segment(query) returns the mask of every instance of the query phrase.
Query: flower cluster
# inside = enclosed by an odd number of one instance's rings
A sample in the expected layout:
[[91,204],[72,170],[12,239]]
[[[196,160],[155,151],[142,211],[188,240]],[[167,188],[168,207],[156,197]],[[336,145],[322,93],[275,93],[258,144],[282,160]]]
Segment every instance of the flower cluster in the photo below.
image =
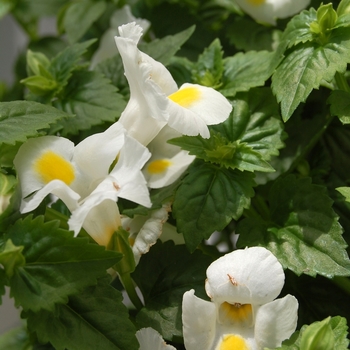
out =
[[[123,225],[117,202],[120,197],[149,208],[153,205],[150,199],[149,188],[160,188],[170,184],[180,177],[194,158],[180,148],[167,144],[167,140],[182,134],[209,137],[208,125],[221,123],[229,116],[232,106],[220,93],[211,88],[192,84],[185,84],[179,89],[169,72],[163,65],[139,50],[137,46],[142,34],[142,28],[133,22],[119,27],[120,36],[114,38],[124,64],[125,74],[130,86],[130,99],[119,120],[102,133],[91,135],[75,146],[70,140],[57,136],[45,136],[29,140],[22,145],[14,161],[21,185],[22,193],[21,213],[25,213],[36,209],[47,195],[51,194],[63,201],[71,213],[68,223],[77,236],[82,228],[99,244],[107,246],[114,232]],[[162,209],[150,215],[138,237],[131,237],[130,241],[137,243],[134,252],[135,260],[149,249],[161,233],[161,226],[167,219],[170,204],[166,204]],[[128,230],[133,225],[127,222]]]

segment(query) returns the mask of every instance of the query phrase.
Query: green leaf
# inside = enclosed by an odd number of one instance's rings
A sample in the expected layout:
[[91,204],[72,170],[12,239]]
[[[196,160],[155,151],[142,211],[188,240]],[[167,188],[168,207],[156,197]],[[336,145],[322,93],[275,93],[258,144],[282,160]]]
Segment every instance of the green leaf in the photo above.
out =
[[20,141],[23,142],[30,137],[37,136],[40,129],[48,128],[51,125],[57,123],[58,120],[70,117],[70,115],[53,107],[44,105],[33,101],[14,101],[10,102],[0,102],[0,143],[13,144]]
[[208,48],[207,47],[200,56],[193,72],[194,82],[202,85],[210,87],[217,88],[221,85],[221,81],[224,69],[223,64],[223,52],[221,44],[219,39],[215,39]]
[[15,299],[17,306],[22,306],[24,310],[31,310],[36,311],[43,309],[52,311],[57,303],[64,303],[68,302],[68,296],[79,293],[85,288],[96,283],[96,279],[106,275],[106,269],[112,266],[121,258],[121,253],[106,251],[104,247],[89,243],[87,238],[74,238],[73,233],[58,228],[60,222],[54,221],[44,223],[42,217],[33,218],[29,216],[23,220],[19,220],[10,228],[5,236],[6,240],[11,239],[15,246],[24,246],[22,253],[26,261],[25,266],[15,267],[14,274],[10,279],[11,294]]
[[278,106],[275,99],[272,95],[270,89],[253,89],[246,93],[239,93],[233,102],[233,111],[227,120],[223,124],[211,127],[211,137],[208,139],[204,139],[199,136],[195,137],[184,136],[179,138],[170,140],[169,143],[177,145],[204,160],[224,166],[233,169],[237,168],[242,171],[273,171],[273,168],[267,163],[271,157],[279,154],[279,149],[284,146],[282,139],[284,138],[283,125],[280,120]]
[[[6,291],[5,289],[5,285],[8,285],[8,281],[7,276],[5,270],[0,267],[0,306],[2,303],[2,296],[5,295]],[[1,341],[0,344],[1,346]]]
[[274,57],[274,53],[266,51],[251,51],[246,53],[239,53],[231,57],[225,58],[224,61],[223,85],[220,89],[221,93],[228,97],[233,96],[240,91],[247,91],[254,87],[263,86],[268,78],[271,76],[275,67],[272,63]]
[[[289,340],[283,341],[282,346],[275,349],[276,350],[324,350],[328,349],[347,350],[349,342],[347,338],[347,323],[345,318],[338,316],[336,316],[331,318],[330,317],[320,322],[315,322],[310,325],[304,325],[301,330],[294,333]],[[327,343],[327,339],[333,339],[334,343]],[[312,340],[320,340],[316,344]],[[320,337],[317,339],[314,337]]]
[[103,1],[83,0],[74,0],[71,4],[66,11],[63,21],[63,24],[66,30],[69,42],[73,43],[77,42],[87,31],[96,20],[102,15],[106,8],[106,2],[102,0]]
[[69,303],[65,305],[57,304],[52,312],[43,309],[36,313],[28,311],[28,328],[31,332],[35,332],[40,342],[45,343],[50,342],[56,350],[63,350],[67,349],[74,350],[93,350],[97,349],[112,350],[125,349],[136,350],[140,347],[135,336],[135,328],[129,319],[128,311],[122,301],[122,294],[107,283],[107,279],[101,279],[97,285],[88,287],[79,294],[69,298]]
[[25,262],[25,258],[22,253],[24,246],[15,246],[12,242],[10,238],[9,241],[8,239],[2,248],[1,246],[0,257],[0,264],[4,267],[7,277],[10,278],[14,275],[15,270],[25,265],[26,261]]
[[117,90],[114,86],[110,84],[110,81],[98,73],[89,71],[75,71],[67,87],[64,92],[65,94],[61,99],[54,102],[56,107],[65,111],[77,115],[73,118],[65,119],[59,123],[59,127],[64,129],[62,131],[62,137],[71,134],[75,134],[79,131],[89,129],[95,125],[101,124],[106,121],[115,122],[125,108],[126,104],[121,95],[116,92]]
[[313,89],[318,89],[323,81],[331,82],[337,72],[344,72],[349,61],[350,63],[350,28],[336,28],[331,33],[327,44],[321,45],[317,42],[310,42],[302,45],[298,45],[289,52],[272,77],[272,89],[277,98],[278,102],[281,102],[281,109],[283,120],[287,121],[300,103],[305,101]]
[[342,237],[342,229],[332,208],[332,201],[328,196],[324,187],[312,184],[310,178],[303,178],[297,179],[293,174],[276,181],[271,189],[269,196],[270,212],[270,221],[254,218],[247,218],[239,223],[236,231],[240,236],[238,243],[239,247],[252,246],[263,246],[270,250],[279,260],[284,268],[288,268],[298,275],[305,274],[312,276],[319,274],[329,278],[337,275],[350,276],[350,262],[345,249],[347,245]]
[[338,116],[338,117],[343,124],[350,124],[350,93],[346,91],[338,90],[334,90],[336,91],[332,91],[330,96],[329,97],[327,102],[330,104],[330,109],[332,117],[333,116]]
[[193,33],[195,29],[194,25],[187,29],[178,33],[174,35],[170,35],[160,39],[156,39],[149,43],[145,43],[143,42],[138,45],[140,50],[147,54],[156,60],[160,62],[165,65],[169,64],[170,60],[181,47],[190,37]]
[[346,201],[349,202],[350,202],[350,187],[339,187],[335,189],[340,192],[345,198]]
[[215,231],[224,229],[232,219],[238,219],[242,214],[243,210],[249,206],[250,200],[254,193],[253,188],[254,185],[253,174],[234,170],[229,170],[212,165],[208,163],[197,163],[197,166],[192,167],[175,194],[175,199],[173,205],[173,212],[176,219],[178,232],[183,233],[187,247],[192,251],[198,246],[202,239],[207,239]]
[[14,5],[10,0],[0,0],[0,19],[6,15],[8,13],[9,13]]
[[12,350],[24,350],[28,349],[28,337],[26,329],[23,327],[17,327],[19,328],[12,329],[4,334],[0,335],[0,347],[1,349]]
[[141,327],[152,327],[162,334],[163,337],[168,340],[173,340],[182,336],[182,323],[181,319],[182,309],[182,300],[184,292],[194,289],[197,296],[204,299],[208,299],[204,289],[204,283],[206,276],[206,269],[212,261],[210,257],[203,254],[197,250],[191,255],[184,245],[175,245],[170,241],[163,243],[159,242],[151,248],[150,252],[142,257],[138,266],[133,274],[133,278],[141,290],[145,300],[145,307],[137,314],[136,318],[137,324]]
[[29,77],[21,80],[21,84],[22,83],[34,94],[41,96],[45,95],[51,92],[56,89],[57,85],[56,81],[51,79],[49,79],[43,76],[31,76]]

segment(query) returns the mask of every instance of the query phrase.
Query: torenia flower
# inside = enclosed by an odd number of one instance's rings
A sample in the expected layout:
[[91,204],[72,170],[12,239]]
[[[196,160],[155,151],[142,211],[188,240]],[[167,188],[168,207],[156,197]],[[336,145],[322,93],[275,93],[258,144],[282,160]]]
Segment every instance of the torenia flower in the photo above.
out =
[[280,346],[283,340],[289,338],[296,328],[298,303],[294,296],[288,295],[280,299],[274,299],[279,295],[284,283],[284,274],[282,266],[271,252],[261,247],[255,247],[242,250],[237,250],[225,255],[212,263],[207,270],[207,277],[205,289],[212,302],[205,301],[196,297],[193,290],[186,292],[183,298],[183,331],[186,350],[227,350],[231,349],[240,350],[261,350],[266,347],[273,348]]
[[140,346],[139,350],[176,350],[173,346],[169,345],[166,344],[161,336],[157,331],[150,327],[146,328],[143,328],[136,332],[136,336],[139,342]]
[[[24,213],[34,210],[48,194],[52,194],[61,199],[75,217],[68,222],[77,235],[82,226],[99,244],[107,245],[112,234],[121,224],[119,212],[116,202],[118,197],[126,198],[146,206],[151,205],[145,180],[140,170],[148,159],[150,155],[147,149],[136,141],[127,136],[125,130],[120,123],[116,123],[104,132],[90,136],[76,146],[69,140],[62,137],[50,136],[45,136],[29,140],[21,146],[14,160],[22,190],[22,199],[20,211]],[[106,191],[103,196],[99,191],[102,186]],[[117,163],[110,173],[113,162]]]
[[159,188],[167,186],[171,184],[179,178],[196,157],[190,154],[186,151],[180,149],[180,147],[167,143],[168,140],[176,137],[180,137],[181,133],[178,132],[166,125],[148,146],[149,151],[153,154],[143,169],[143,173],[150,188]]
[[210,134],[207,125],[220,123],[227,119],[232,107],[223,95],[211,88],[193,84],[185,84],[178,88],[169,71],[160,63],[138,49],[137,45],[142,34],[142,28],[134,23],[129,23],[118,28],[120,35],[115,37],[116,44],[123,61],[125,72],[130,88],[130,99],[126,108],[121,116],[120,121],[132,136],[146,146],[166,124],[183,134],[190,135],[199,135],[208,138]]
[[242,9],[244,11],[256,20],[260,22],[275,25],[276,23],[276,18],[286,18],[291,16],[299,12],[308,6],[311,0],[235,0]]

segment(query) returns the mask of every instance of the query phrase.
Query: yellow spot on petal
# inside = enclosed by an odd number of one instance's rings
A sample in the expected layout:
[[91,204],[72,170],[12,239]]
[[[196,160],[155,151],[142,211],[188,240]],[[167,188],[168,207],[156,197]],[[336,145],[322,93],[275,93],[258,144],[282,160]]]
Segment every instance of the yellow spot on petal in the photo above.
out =
[[169,99],[183,107],[187,108],[188,107],[195,102],[199,100],[201,96],[201,92],[198,88],[194,87],[187,87],[182,89],[181,89],[167,97],[169,98]]
[[254,6],[259,6],[265,3],[267,1],[265,0],[247,0],[248,3]]
[[218,350],[249,350],[250,348],[248,344],[246,343],[245,339],[240,336],[236,335],[225,335],[220,345],[217,349]]
[[220,305],[219,312],[220,322],[224,324],[230,324],[242,326],[247,327],[251,326],[253,323],[253,313],[251,304],[240,304],[238,303],[232,304],[225,302]]
[[53,180],[57,179],[62,181],[68,185],[74,180],[75,176],[73,167],[70,162],[69,162],[61,156],[57,154],[52,151],[46,151],[34,164],[34,169],[39,175],[41,179],[44,183],[48,183]]
[[152,174],[159,174],[164,172],[168,167],[172,165],[172,164],[173,163],[166,159],[159,159],[149,163],[147,167],[147,171]]

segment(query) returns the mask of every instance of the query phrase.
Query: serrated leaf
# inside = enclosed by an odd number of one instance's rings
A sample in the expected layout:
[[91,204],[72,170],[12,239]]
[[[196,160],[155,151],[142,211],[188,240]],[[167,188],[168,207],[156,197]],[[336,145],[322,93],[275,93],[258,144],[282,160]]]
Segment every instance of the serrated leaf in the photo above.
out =
[[187,29],[178,33],[174,35],[170,35],[160,39],[156,39],[149,43],[139,43],[139,49],[163,64],[166,65],[170,62],[170,60],[181,47],[190,37],[193,33],[195,29],[194,25]]
[[192,251],[198,246],[202,239],[207,239],[216,230],[221,231],[233,219],[237,219],[241,216],[243,211],[250,203],[250,197],[254,195],[253,187],[254,185],[253,174],[234,170],[223,169],[205,162],[190,169],[189,174],[184,178],[175,195],[175,199],[173,205],[173,212],[176,219],[178,232],[183,233],[187,247]]
[[177,145],[200,158],[213,163],[219,164],[228,168],[237,168],[242,171],[274,171],[268,162],[272,156],[279,154],[279,149],[284,146],[282,139],[284,138],[283,125],[280,120],[277,103],[270,90],[264,88],[262,89],[253,89],[246,93],[239,93],[232,102],[233,106],[233,111],[227,120],[223,124],[211,127],[211,137],[208,139],[204,139],[199,136],[195,137],[183,136],[179,138],[170,140],[169,143]]
[[247,91],[254,87],[263,86],[268,78],[271,76],[275,67],[272,63],[274,57],[274,53],[266,51],[251,51],[246,53],[239,53],[231,57],[225,58],[224,61],[223,86],[220,88],[220,92],[227,97],[233,96],[240,91]]
[[104,1],[82,0],[84,1],[74,1],[68,8],[65,13],[65,16],[63,20],[63,24],[66,30],[67,35],[70,42],[73,43],[77,42],[86,32],[97,19],[102,15],[106,8],[106,2]]
[[312,184],[309,178],[296,179],[292,174],[275,182],[269,195],[270,211],[271,220],[267,221],[260,219],[247,218],[238,224],[237,231],[240,235],[238,243],[240,247],[259,245],[268,248],[279,260],[284,268],[288,268],[298,275],[305,274],[312,276],[319,274],[329,278],[337,275],[350,276],[350,261],[345,249],[347,245],[342,236],[342,229],[332,208],[332,201],[328,196],[324,187]]
[[281,105],[281,110],[284,121],[287,121],[300,103],[305,101],[313,89],[318,89],[322,81],[331,81],[336,72],[344,72],[349,61],[350,63],[350,28],[340,28],[332,30],[328,43],[322,46],[315,42],[309,42],[303,45],[298,45],[289,53],[280,65],[272,77],[272,87],[273,91]]
[[336,91],[332,91],[327,101],[330,105],[330,109],[332,117],[333,116],[338,116],[338,117],[343,124],[350,124],[350,93],[346,91],[340,90],[334,90]]
[[63,128],[61,135],[75,134],[79,131],[89,129],[95,125],[101,124],[106,121],[112,122],[116,121],[126,106],[126,103],[115,87],[109,83],[110,81],[97,72],[85,71],[75,71],[65,91],[65,96],[61,99],[54,102],[56,107],[69,113],[73,113],[77,116],[68,120],[63,120],[59,123],[59,127]]
[[350,187],[339,187],[335,189],[340,192],[345,198],[346,201],[350,202]]
[[219,39],[215,39],[208,48],[207,47],[201,55],[200,55],[194,70],[193,73],[194,78],[194,82],[202,85],[217,88],[221,85],[221,80],[223,73],[224,69],[223,62],[223,52],[221,44]]
[[82,349],[87,350],[101,349],[108,350],[136,350],[140,347],[135,336],[135,328],[129,319],[129,315],[127,309],[122,301],[122,294],[108,284],[106,280],[100,280],[98,284],[87,288],[78,295],[69,297],[69,303],[65,305],[60,304],[55,306],[53,312],[42,310],[36,313],[32,311],[28,312],[28,327],[31,332],[35,332],[40,342],[45,343],[50,342],[56,350],[78,350]]
[[44,223],[42,217],[33,218],[29,216],[22,220],[18,220],[8,231],[4,239],[11,239],[15,246],[24,246],[22,253],[26,261],[25,266],[15,267],[14,274],[10,279],[11,294],[15,299],[17,306],[21,305],[24,310],[37,311],[41,309],[53,310],[56,303],[67,303],[68,296],[80,293],[85,287],[96,284],[96,279],[106,275],[106,269],[112,266],[121,258],[121,253],[106,251],[104,247],[89,243],[87,238],[74,238],[73,233],[58,228],[60,222],[54,221]]
[[10,278],[12,277],[16,269],[17,269],[25,265],[25,258],[22,253],[24,246],[15,246],[9,238],[1,248],[0,255],[0,264],[4,267],[7,277]]
[[172,340],[178,337],[182,337],[182,323],[181,319],[182,309],[182,299],[184,292],[195,288],[196,296],[207,299],[204,289],[204,283],[206,276],[206,269],[212,261],[210,257],[203,254],[197,250],[191,255],[184,245],[174,245],[173,242],[168,241],[164,243],[159,242],[151,248],[150,252],[142,257],[140,262],[133,274],[133,278],[142,291],[145,301],[145,307],[136,315],[136,321],[140,327],[152,327],[161,333],[164,338],[168,340]]
[[37,136],[40,129],[48,128],[49,126],[58,122],[58,120],[71,117],[72,116],[53,107],[44,105],[33,101],[14,101],[10,102],[0,102],[0,144],[4,143],[13,145],[17,142],[23,142],[30,137]]

